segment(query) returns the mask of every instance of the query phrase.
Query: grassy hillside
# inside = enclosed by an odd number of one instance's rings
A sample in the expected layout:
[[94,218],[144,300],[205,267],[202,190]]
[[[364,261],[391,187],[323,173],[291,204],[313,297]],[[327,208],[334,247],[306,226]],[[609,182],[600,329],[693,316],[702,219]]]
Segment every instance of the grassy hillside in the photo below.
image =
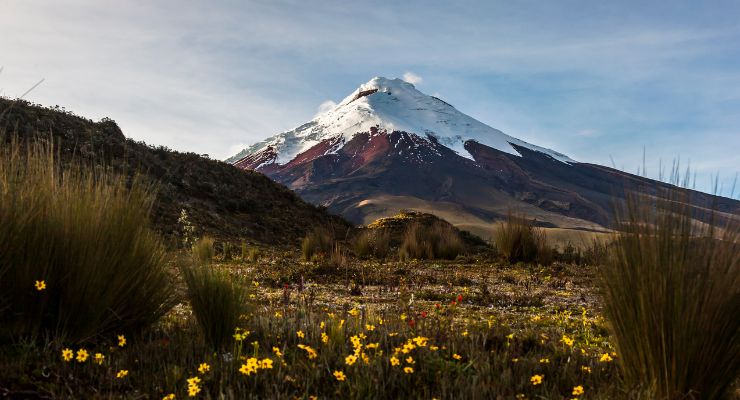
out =
[[159,185],[152,216],[156,229],[167,237],[173,238],[179,234],[177,221],[183,208],[187,212],[199,235],[207,234],[221,239],[236,240],[242,239],[269,244],[296,244],[309,228],[317,226],[330,226],[342,232],[349,226],[342,218],[330,215],[320,208],[305,202],[289,190],[259,173],[241,170],[220,161],[208,159],[193,153],[180,153],[161,146],[155,147],[126,138],[115,122],[107,119],[95,122],[58,109],[47,108],[25,102],[0,98],[0,133],[7,141],[13,133],[25,140],[47,139],[53,136],[63,161],[78,160],[89,165],[105,165],[132,175],[139,171]]

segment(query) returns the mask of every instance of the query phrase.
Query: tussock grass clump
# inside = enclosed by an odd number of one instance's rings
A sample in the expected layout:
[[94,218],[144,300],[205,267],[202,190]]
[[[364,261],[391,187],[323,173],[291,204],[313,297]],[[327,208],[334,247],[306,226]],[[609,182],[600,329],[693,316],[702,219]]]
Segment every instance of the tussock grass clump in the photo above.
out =
[[387,257],[390,249],[390,234],[387,230],[379,229],[364,229],[354,240],[352,243],[354,252],[357,257],[364,258],[366,259],[372,257],[383,259]]
[[193,261],[198,265],[207,265],[211,264],[215,255],[214,240],[212,237],[204,236],[196,241],[191,250]]
[[213,268],[208,264],[182,268],[182,273],[188,289],[188,295],[194,315],[206,343],[214,350],[222,350],[227,345],[239,324],[240,318],[247,310],[248,304],[248,293],[247,286],[237,277],[224,270]]
[[652,397],[661,399],[684,398],[717,399],[727,395],[727,390],[740,374],[740,238],[737,221],[721,228],[714,223],[698,224],[692,217],[688,193],[675,189],[650,198],[642,196],[629,198],[620,217],[620,233],[616,237],[612,253],[601,272],[605,301],[605,312],[611,324],[627,384],[648,391]]
[[407,229],[404,234],[403,241],[399,249],[399,256],[401,260],[418,259],[453,259],[465,251],[465,246],[457,231],[451,225],[438,221],[429,226],[425,226],[418,223],[412,223]]
[[241,261],[256,262],[260,258],[261,254],[259,248],[255,247],[249,247],[246,242],[247,241],[242,241],[241,246]]
[[320,258],[325,257],[332,252],[334,244],[333,236],[326,228],[315,228],[304,237],[301,247],[302,255],[302,259],[305,261],[309,261],[314,260],[315,256]]
[[234,252],[232,244],[229,242],[224,242],[222,245],[222,257],[223,261],[227,261],[232,260],[233,256],[233,252]]
[[13,336],[34,336],[48,334],[72,341],[82,341],[101,335],[138,329],[154,323],[173,306],[173,290],[165,261],[165,252],[160,239],[149,227],[149,214],[153,199],[154,188],[136,177],[127,184],[126,178],[101,170],[86,169],[79,165],[63,167],[55,155],[52,144],[37,142],[22,145],[14,139],[0,138],[0,283],[0,326]]
[[544,265],[551,263],[553,257],[552,250],[548,245],[547,237],[544,231],[535,227],[532,221],[528,220],[525,216],[509,213],[506,220],[502,222],[494,232],[494,239],[497,250],[505,260],[511,263],[522,262],[537,262]]

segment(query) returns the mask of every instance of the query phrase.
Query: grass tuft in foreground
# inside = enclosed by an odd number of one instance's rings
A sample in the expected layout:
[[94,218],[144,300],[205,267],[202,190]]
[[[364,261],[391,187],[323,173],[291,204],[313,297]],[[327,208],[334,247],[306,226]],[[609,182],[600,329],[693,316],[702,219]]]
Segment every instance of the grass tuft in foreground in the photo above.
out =
[[700,225],[691,219],[690,202],[687,192],[674,191],[651,198],[637,197],[630,198],[622,217],[622,233],[617,236],[612,256],[602,271],[602,283],[605,295],[605,312],[610,321],[627,384],[649,392],[653,398],[665,399],[682,398],[719,399],[726,395],[729,387],[740,374],[740,249],[738,223],[720,227],[712,222]]
[[232,275],[226,270],[214,268],[208,264],[182,268],[183,277],[188,289],[188,297],[197,323],[203,335],[205,342],[214,350],[223,350],[239,325],[240,319],[247,311],[248,301],[248,290],[238,277]]
[[151,325],[173,306],[173,290],[170,277],[166,270],[165,253],[159,237],[149,229],[149,213],[153,197],[153,188],[137,178],[127,184],[126,179],[99,169],[94,170],[81,167],[63,167],[56,157],[51,144],[40,141],[24,145],[13,139],[5,142],[0,150],[0,327],[0,333],[14,337],[33,337],[47,334],[73,341],[84,341],[100,335],[124,332]]

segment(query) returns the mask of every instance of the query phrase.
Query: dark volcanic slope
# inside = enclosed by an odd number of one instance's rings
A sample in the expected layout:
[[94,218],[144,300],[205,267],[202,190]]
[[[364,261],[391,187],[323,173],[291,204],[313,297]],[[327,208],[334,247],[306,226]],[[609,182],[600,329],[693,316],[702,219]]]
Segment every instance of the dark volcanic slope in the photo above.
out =
[[[459,209],[485,220],[495,220],[503,217],[508,209],[539,210],[538,218],[544,225],[584,229],[575,220],[586,221],[604,227],[613,226],[615,203],[624,198],[627,191],[652,193],[659,187],[669,187],[664,184],[609,168],[591,164],[558,162],[541,153],[519,149],[524,156],[514,156],[475,142],[467,142],[466,147],[476,160],[464,158],[434,141],[403,132],[383,133],[372,132],[356,135],[337,152],[313,158],[301,156],[282,166],[271,164],[264,171],[278,181],[294,189],[307,200],[328,206],[330,211],[340,213],[354,222],[368,222],[363,201],[381,196],[418,199],[435,204],[446,203],[457,205]],[[692,202],[700,207],[714,207],[723,213],[740,214],[740,202],[690,190]],[[559,220],[558,215],[573,220]]]
[[115,122],[107,120],[98,123],[57,110],[0,98],[0,132],[16,133],[25,138],[46,137],[50,134],[61,143],[62,158],[71,159],[73,154],[84,162],[109,165],[120,171],[141,171],[160,185],[153,213],[153,221],[156,227],[166,235],[177,233],[177,222],[181,209],[186,209],[200,234],[207,233],[222,238],[237,239],[242,238],[268,244],[295,244],[308,230],[320,225],[331,226],[343,231],[349,226],[342,218],[330,215],[323,209],[305,202],[288,189],[258,172],[245,171],[223,162],[207,159],[193,153],[179,153],[163,147],[154,147],[125,138]]

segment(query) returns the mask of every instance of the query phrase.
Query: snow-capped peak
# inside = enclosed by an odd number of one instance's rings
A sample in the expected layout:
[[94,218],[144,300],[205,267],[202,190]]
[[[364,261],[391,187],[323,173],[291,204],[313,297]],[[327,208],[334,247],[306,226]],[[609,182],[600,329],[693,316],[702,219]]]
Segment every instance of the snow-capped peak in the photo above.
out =
[[524,142],[478,121],[460,112],[449,104],[435,97],[427,95],[417,90],[414,85],[399,79],[389,79],[382,77],[375,77],[355,90],[334,108],[316,117],[312,120],[290,131],[284,132],[251,146],[228,161],[236,161],[243,157],[271,148],[278,155],[271,162],[282,164],[289,162],[298,155],[319,143],[329,140],[340,145],[331,147],[333,153],[358,133],[369,132],[372,128],[390,133],[396,131],[412,133],[424,138],[428,135],[433,137],[441,144],[453,150],[463,157],[473,159],[464,146],[466,141],[471,140],[514,155],[519,155],[512,144],[547,154],[558,161],[573,162],[570,158],[560,153]]

